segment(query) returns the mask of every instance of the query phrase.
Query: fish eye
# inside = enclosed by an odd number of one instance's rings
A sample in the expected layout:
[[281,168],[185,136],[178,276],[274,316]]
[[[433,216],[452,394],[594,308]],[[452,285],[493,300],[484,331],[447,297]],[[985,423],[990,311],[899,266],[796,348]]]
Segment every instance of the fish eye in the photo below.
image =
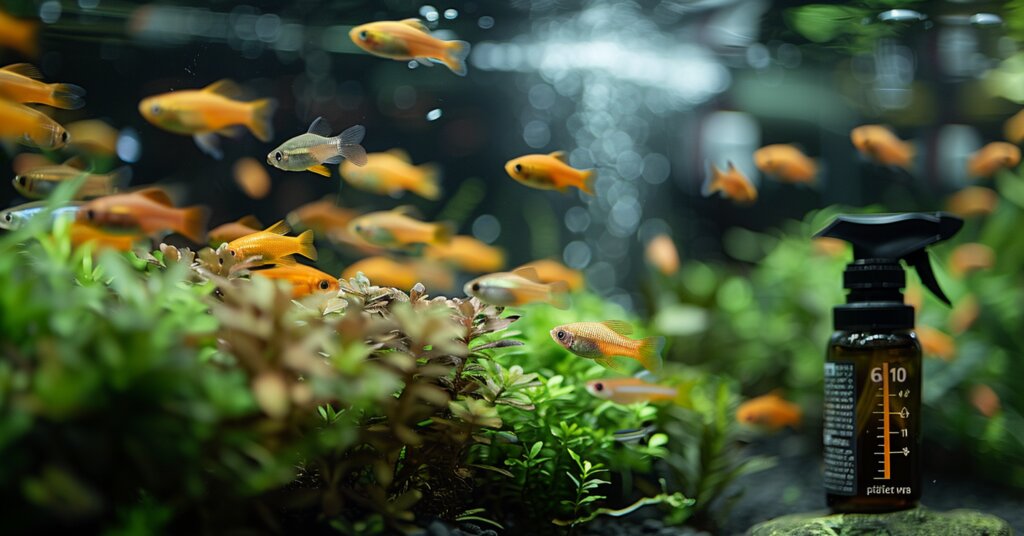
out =
[[151,113],[154,115],[158,115],[163,112],[162,111],[162,107],[158,104],[153,104],[150,109]]
[[281,162],[283,158],[283,155],[281,151],[277,151],[274,156],[274,157],[277,162]]
[[4,216],[4,220],[9,222],[13,220],[11,213],[5,213]]
[[237,256],[236,255],[236,252],[233,250],[229,250],[230,255],[233,257]]
[[362,232],[364,228],[361,224],[357,224],[354,226],[354,230],[357,232]]
[[359,39],[364,41],[368,39],[368,32],[365,30],[363,30],[359,32]]
[[604,386],[603,383],[599,382],[595,384],[594,385],[594,389],[599,392],[603,391],[604,390]]
[[330,284],[328,280],[321,280],[319,284],[319,288],[322,290],[326,290],[330,288]]
[[15,180],[17,184],[24,186],[26,182],[26,180],[24,176],[16,176]]
[[66,131],[62,131],[60,136],[61,140],[63,143],[67,143],[69,140],[69,133]]
[[560,330],[556,333],[556,337],[560,340],[565,340],[565,339],[567,335],[565,331],[564,330]]
[[96,213],[94,209],[88,209],[85,211],[85,215],[88,220],[94,220],[96,217]]
[[523,169],[523,166],[520,164],[515,164],[514,169],[515,172],[518,173],[522,173]]
[[476,292],[480,291],[481,287],[480,283],[473,283],[472,287],[471,285],[471,291],[472,289],[475,293]]

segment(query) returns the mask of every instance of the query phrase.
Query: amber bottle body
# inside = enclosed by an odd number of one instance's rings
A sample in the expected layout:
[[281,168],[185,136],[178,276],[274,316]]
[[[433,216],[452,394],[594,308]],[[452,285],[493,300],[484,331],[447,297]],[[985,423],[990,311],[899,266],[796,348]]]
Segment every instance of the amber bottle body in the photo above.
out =
[[921,490],[920,464],[921,408],[921,349],[912,329],[836,331],[830,341],[825,367],[825,421],[824,436],[826,500],[829,507],[836,512],[877,512],[907,509],[917,505]]

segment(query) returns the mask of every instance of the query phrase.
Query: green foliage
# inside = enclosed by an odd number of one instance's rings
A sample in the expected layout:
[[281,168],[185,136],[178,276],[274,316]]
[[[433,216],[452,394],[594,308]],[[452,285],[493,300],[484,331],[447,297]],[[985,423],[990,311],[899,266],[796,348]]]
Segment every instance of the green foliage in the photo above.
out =
[[791,28],[813,43],[830,44],[854,53],[871,51],[879,40],[898,35],[907,28],[908,24],[877,20],[877,14],[888,9],[903,8],[914,9],[915,4],[920,4],[920,0],[863,0],[855,3],[831,4],[810,4],[788,9],[786,13],[786,21]]

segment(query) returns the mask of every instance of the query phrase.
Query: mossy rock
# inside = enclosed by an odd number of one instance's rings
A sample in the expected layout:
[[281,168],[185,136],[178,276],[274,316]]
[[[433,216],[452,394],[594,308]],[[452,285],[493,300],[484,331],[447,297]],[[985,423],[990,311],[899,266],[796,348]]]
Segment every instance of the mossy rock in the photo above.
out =
[[824,512],[815,512],[790,515],[763,522],[748,530],[748,536],[950,536],[1010,536],[1013,532],[1008,523],[997,517],[972,510],[960,509],[947,512],[934,512],[920,507],[915,509],[881,514],[828,514]]

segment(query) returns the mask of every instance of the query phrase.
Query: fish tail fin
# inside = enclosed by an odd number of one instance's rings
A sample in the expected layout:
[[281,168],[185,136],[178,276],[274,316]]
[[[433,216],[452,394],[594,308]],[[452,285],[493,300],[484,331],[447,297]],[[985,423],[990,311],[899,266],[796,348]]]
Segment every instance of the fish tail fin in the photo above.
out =
[[569,287],[567,282],[563,281],[555,281],[549,284],[549,288],[551,297],[550,302],[553,307],[564,310],[570,307]]
[[445,54],[441,61],[453,72],[460,76],[466,76],[467,72],[465,61],[470,51],[470,44],[465,41],[454,40],[456,41],[449,41],[445,43]]
[[204,206],[194,206],[181,209],[181,225],[176,231],[197,244],[205,244],[207,241],[206,228],[210,213],[209,209]]
[[441,193],[440,184],[440,168],[435,164],[423,164],[416,167],[423,175],[422,180],[416,186],[414,190],[418,195],[430,200],[435,200],[439,198]]
[[452,236],[454,236],[457,230],[454,222],[443,222],[435,224],[433,240],[435,243],[446,244],[451,241]]
[[297,238],[299,246],[298,254],[316,262],[318,256],[314,243],[314,232],[311,230],[307,230],[300,234]]
[[580,189],[587,194],[594,195],[594,183],[597,177],[597,169],[589,169],[582,172],[582,180]]
[[86,94],[84,88],[73,84],[57,83],[49,85],[51,92],[52,105],[58,108],[72,110],[76,110],[82,108],[85,104],[83,96]]
[[638,350],[638,361],[648,370],[652,372],[656,372],[660,370],[662,365],[662,358],[661,354],[664,348],[665,342],[665,337],[648,337],[641,340]]
[[276,99],[260,99],[251,103],[251,118],[248,126],[255,137],[264,142],[268,142],[274,137],[273,124],[273,117],[278,105]]

